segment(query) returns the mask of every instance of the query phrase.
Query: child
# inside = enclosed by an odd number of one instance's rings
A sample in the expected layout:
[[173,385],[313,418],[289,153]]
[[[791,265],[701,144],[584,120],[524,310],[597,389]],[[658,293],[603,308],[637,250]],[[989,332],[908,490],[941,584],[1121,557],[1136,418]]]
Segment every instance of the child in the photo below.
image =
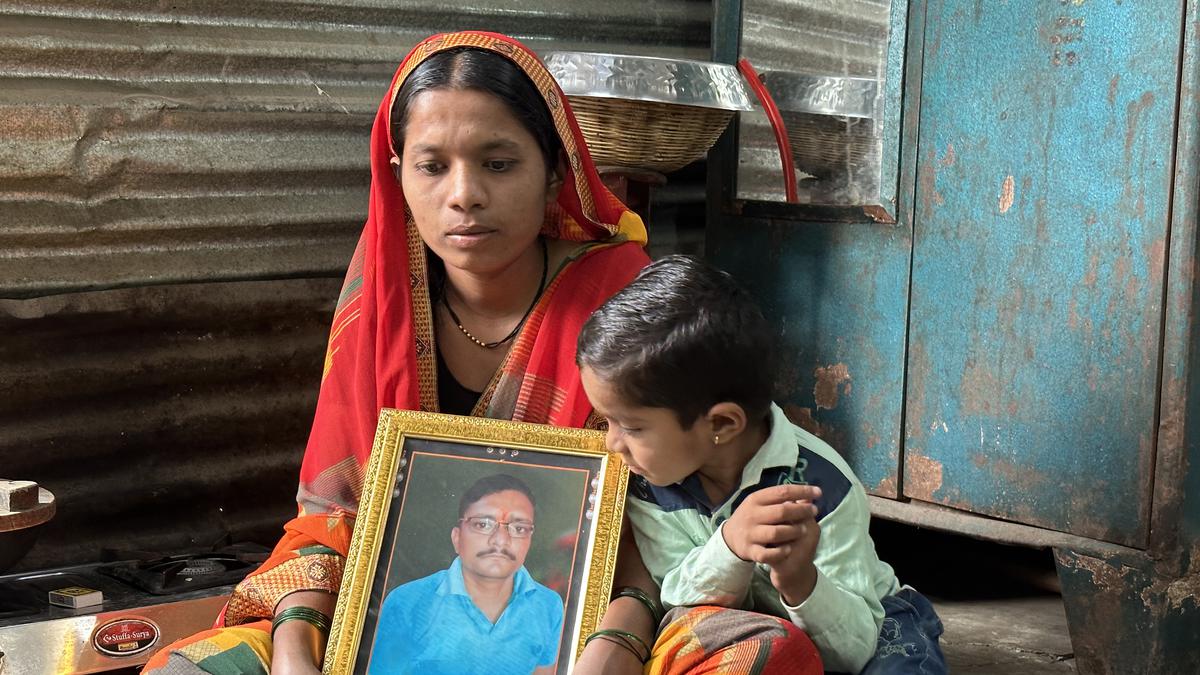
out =
[[711,605],[750,610],[788,619],[807,633],[817,647],[826,670],[851,673],[946,672],[937,639],[942,627],[928,601],[910,588],[900,586],[890,566],[878,559],[868,532],[869,514],[865,491],[843,459],[825,442],[791,423],[771,400],[773,367],[769,326],[749,295],[726,274],[695,258],[671,256],[646,267],[636,279],[594,312],[579,334],[577,358],[584,388],[597,413],[608,419],[608,448],[621,456],[632,473],[627,512],[643,561],[660,588],[664,605]]

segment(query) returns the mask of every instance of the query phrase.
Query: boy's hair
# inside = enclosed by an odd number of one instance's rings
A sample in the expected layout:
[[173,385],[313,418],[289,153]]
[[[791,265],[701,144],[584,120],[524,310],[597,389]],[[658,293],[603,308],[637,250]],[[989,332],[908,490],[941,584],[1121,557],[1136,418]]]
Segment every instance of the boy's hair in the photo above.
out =
[[751,296],[727,273],[691,256],[672,255],[648,265],[634,280],[595,311],[582,328],[577,342],[577,365],[586,366],[613,385],[622,397],[639,406],[667,408],[674,411],[685,430],[717,403],[728,401],[741,405],[751,422],[766,416],[772,399],[770,327]]

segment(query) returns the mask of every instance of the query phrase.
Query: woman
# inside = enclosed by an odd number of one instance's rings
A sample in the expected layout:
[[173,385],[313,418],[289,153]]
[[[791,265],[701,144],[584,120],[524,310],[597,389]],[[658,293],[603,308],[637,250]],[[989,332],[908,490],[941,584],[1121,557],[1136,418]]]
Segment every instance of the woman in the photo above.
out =
[[380,407],[442,411],[576,427],[595,424],[573,360],[577,332],[592,310],[631,279],[646,262],[644,225],[602,185],[564,95],[534,54],[512,39],[489,33],[467,32],[434,36],[417,45],[402,63],[376,116],[371,143],[372,178],[368,219],[351,263],[333,321],[315,419],[301,471],[298,516],[289,523],[270,560],[237,587],[215,629],[161,650],[147,666],[146,672],[222,671],[317,672],[326,637],[302,606],[331,617]]

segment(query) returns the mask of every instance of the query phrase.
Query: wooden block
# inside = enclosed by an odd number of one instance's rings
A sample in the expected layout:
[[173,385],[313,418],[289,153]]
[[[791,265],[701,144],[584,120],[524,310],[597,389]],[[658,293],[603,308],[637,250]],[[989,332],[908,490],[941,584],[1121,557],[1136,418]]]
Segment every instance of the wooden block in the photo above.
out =
[[0,512],[13,512],[31,509],[38,505],[38,483],[27,481],[0,480]]

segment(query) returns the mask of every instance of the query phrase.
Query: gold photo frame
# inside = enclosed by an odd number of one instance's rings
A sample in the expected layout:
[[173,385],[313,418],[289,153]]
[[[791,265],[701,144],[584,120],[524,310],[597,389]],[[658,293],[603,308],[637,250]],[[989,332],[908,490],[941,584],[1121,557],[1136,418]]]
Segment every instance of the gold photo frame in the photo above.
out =
[[[489,672],[535,659],[536,673],[568,673],[607,606],[613,577],[628,479],[628,467],[605,450],[604,433],[474,417],[385,409],[380,416],[324,662],[327,675],[409,670],[395,666],[407,658],[411,670],[427,675],[439,672],[438,659],[453,653],[454,665],[441,670],[468,673],[471,654],[486,654]],[[556,598],[563,604],[557,645],[551,648]],[[476,625],[497,642],[492,645],[471,642]],[[512,603],[495,606],[507,582]],[[511,626],[501,625],[510,611]]]

